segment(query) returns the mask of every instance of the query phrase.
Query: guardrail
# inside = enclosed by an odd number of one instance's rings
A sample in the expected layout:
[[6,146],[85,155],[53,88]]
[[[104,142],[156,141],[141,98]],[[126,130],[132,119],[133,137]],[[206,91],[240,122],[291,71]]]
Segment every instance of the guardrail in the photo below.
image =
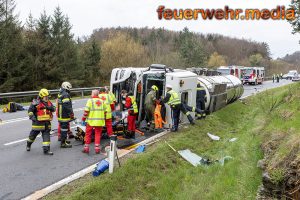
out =
[[[40,91],[26,91],[24,92],[16,92],[4,93],[0,93],[0,99],[3,98],[7,98],[22,97],[37,96],[39,92]],[[74,93],[81,93],[81,96],[84,97],[84,92],[86,92],[91,91],[95,89],[99,89],[102,87],[91,87],[87,88],[75,88],[71,89],[71,92]],[[59,89],[55,90],[48,90],[52,96],[52,94],[57,94],[59,93]]]

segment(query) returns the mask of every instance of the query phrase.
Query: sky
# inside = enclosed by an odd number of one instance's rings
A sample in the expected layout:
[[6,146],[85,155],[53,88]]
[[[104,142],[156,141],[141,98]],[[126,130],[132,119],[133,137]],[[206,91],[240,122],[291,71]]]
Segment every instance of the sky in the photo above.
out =
[[166,29],[178,31],[182,30],[184,27],[188,27],[190,31],[201,33],[216,33],[231,37],[248,39],[259,42],[264,42],[268,43],[271,51],[271,57],[275,59],[300,50],[299,39],[300,41],[300,34],[293,35],[291,26],[286,20],[259,20],[255,21],[229,20],[184,20],[180,21],[174,20],[159,20],[156,10],[161,5],[171,9],[202,9],[217,9],[219,8],[224,9],[225,5],[233,9],[237,9],[256,8],[261,9],[265,8],[272,9],[279,5],[285,5],[286,7],[290,4],[290,0],[196,0],[85,0],[15,0],[16,4],[16,13],[24,24],[30,12],[36,19],[44,9],[48,15],[52,15],[55,7],[59,6],[64,14],[68,16],[73,27],[72,31],[76,37],[88,36],[92,33],[94,29],[110,27],[142,27],[157,28],[162,27]]

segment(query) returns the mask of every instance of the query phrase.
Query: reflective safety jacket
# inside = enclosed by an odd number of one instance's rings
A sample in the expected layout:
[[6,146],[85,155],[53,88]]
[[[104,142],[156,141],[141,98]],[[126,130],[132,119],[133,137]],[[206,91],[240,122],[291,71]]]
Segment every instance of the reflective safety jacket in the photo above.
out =
[[65,91],[67,90],[61,89],[60,88],[60,93],[58,94],[57,105],[58,103],[57,113],[58,121],[61,122],[67,122],[71,121],[71,116],[74,116],[72,105],[72,101],[70,96],[68,92]]
[[173,106],[180,104],[181,102],[180,97],[179,99],[179,94],[173,90],[170,90],[169,92],[168,90],[165,100],[168,105]]
[[137,104],[135,100],[135,97],[133,96],[128,96],[126,99],[125,107],[128,108],[129,112],[128,110],[128,114],[136,114],[138,113],[138,109]]
[[86,114],[87,112],[86,121],[90,126],[105,126],[105,111],[106,111],[108,106],[98,97],[94,97],[88,100],[84,111],[85,111]]
[[100,92],[99,97],[103,102],[104,100],[104,102],[107,106],[105,118],[107,119],[111,119],[112,117],[112,111],[110,106],[111,102],[112,104],[111,97],[109,94],[105,93],[101,93]]
[[28,115],[29,117],[32,121],[32,130],[42,131],[46,129],[46,125],[47,123],[47,128],[51,128],[51,124],[49,122],[52,120],[53,116],[52,112],[56,111],[55,110],[55,108],[53,105],[50,101],[46,102],[44,102],[38,99],[35,99],[31,104],[28,110]]

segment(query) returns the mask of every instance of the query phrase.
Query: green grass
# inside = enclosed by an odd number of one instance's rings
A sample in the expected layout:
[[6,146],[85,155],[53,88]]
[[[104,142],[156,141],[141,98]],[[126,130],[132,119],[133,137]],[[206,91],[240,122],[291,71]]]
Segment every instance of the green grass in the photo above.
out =
[[[105,173],[95,179],[89,175],[51,194],[44,199],[139,199],[151,200],[160,199],[223,199],[255,199],[258,187],[261,183],[261,176],[262,172],[257,166],[257,161],[262,159],[264,155],[268,158],[267,167],[274,182],[282,181],[285,171],[284,161],[291,157],[291,153],[297,153],[296,146],[300,144],[299,129],[300,107],[299,103],[300,93],[297,89],[300,85],[295,83],[291,86],[287,86],[260,94],[241,102],[236,102],[217,112],[210,115],[204,120],[198,121],[195,127],[181,128],[180,133],[171,133],[164,138],[177,150],[188,149],[201,156],[216,160],[228,155],[234,158],[226,162],[224,167],[217,163],[209,166],[202,166],[194,167],[180,157],[178,153],[173,152],[162,140],[146,149],[145,153],[135,154],[123,161],[122,167],[116,169],[113,175]],[[208,132],[220,136],[221,141],[211,141],[207,134]],[[239,138],[234,142],[227,141],[234,137]],[[271,144],[274,150],[266,153]],[[293,94],[289,91],[298,91]]]

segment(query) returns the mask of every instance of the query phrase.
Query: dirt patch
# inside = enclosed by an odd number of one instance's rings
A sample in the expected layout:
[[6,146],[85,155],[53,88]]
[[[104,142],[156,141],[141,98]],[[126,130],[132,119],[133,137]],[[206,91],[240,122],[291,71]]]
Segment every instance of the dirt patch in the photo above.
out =
[[[264,172],[263,171],[262,184],[258,191],[257,199],[300,199],[300,146],[299,141],[293,141],[296,139],[291,138],[287,146],[288,153],[281,157],[277,156],[279,147],[282,141],[291,134],[289,130],[287,133],[275,133],[261,146],[265,155],[264,159],[258,162],[258,167],[262,168]],[[277,162],[270,162],[271,159],[275,157],[278,158]]]

